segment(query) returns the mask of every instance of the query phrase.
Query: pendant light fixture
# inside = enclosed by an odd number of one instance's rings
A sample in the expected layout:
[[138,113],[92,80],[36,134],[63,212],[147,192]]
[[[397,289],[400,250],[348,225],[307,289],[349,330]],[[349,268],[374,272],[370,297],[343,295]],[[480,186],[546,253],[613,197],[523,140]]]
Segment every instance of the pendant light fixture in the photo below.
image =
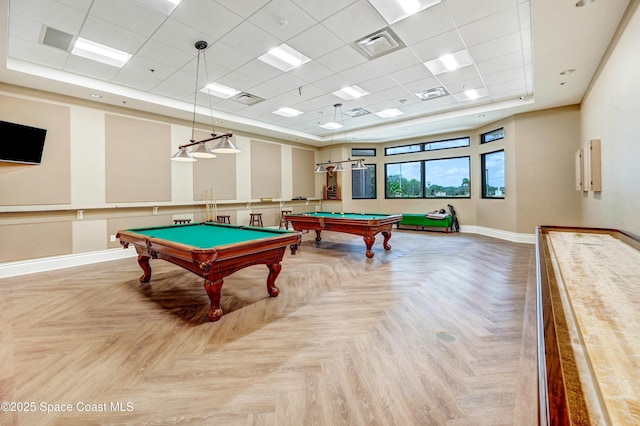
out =
[[[237,153],[241,152],[232,142],[230,139],[233,135],[229,133],[218,135],[212,129],[211,138],[198,141],[195,140],[195,126],[199,78],[200,62],[200,56],[203,55],[205,68],[205,76],[208,81],[208,75],[206,63],[206,49],[209,44],[205,41],[199,41],[194,44],[197,51],[197,61],[192,122],[191,137],[189,143],[183,144],[178,147],[178,152],[171,157],[171,161],[184,162],[195,162],[198,158],[203,159],[216,158],[216,153]],[[215,140],[220,140],[212,150],[207,146],[207,142]],[[213,113],[210,102],[209,107],[212,124],[213,122]],[[192,146],[191,152],[186,150]]]

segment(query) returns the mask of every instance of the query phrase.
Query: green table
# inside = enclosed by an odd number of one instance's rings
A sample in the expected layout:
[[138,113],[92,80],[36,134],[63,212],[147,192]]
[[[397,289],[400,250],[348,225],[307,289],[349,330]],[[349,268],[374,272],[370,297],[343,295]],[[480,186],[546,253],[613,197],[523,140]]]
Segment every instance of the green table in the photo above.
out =
[[391,237],[391,231],[393,224],[401,221],[402,217],[398,214],[353,213],[331,212],[309,212],[285,215],[285,220],[289,221],[296,231],[311,230],[315,230],[317,243],[321,242],[321,231],[323,230],[353,234],[363,236],[366,246],[366,257],[371,258],[375,256],[371,249],[375,240],[375,234],[382,233],[384,237],[383,246],[386,250],[390,250],[391,246],[387,243]]
[[264,264],[268,267],[267,290],[269,295],[273,297],[278,296],[279,290],[274,283],[281,270],[281,262],[287,246],[295,253],[301,239],[300,233],[286,230],[279,230],[210,223],[179,225],[122,230],[118,232],[117,237],[125,248],[133,244],[138,254],[138,262],[143,271],[140,282],[147,283],[151,278],[150,259],[162,259],[182,267],[204,278],[204,286],[212,304],[207,315],[212,322],[220,319],[223,314],[220,304],[221,290],[224,277],[246,267],[258,264]]

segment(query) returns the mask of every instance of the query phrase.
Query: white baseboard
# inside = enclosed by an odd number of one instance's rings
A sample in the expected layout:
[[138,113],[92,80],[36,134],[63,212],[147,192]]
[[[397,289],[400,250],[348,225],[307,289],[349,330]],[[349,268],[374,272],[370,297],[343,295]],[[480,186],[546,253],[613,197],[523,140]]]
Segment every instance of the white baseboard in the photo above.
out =
[[19,261],[4,263],[0,264],[0,278],[15,276],[66,268],[119,259],[133,257],[137,256],[136,250],[132,247],[126,249],[120,248],[91,252],[65,255]]
[[[125,258],[136,257],[137,253],[132,246],[127,249],[122,248],[91,252],[58,256],[5,263],[0,264],[0,278],[54,270]],[[519,243],[535,243],[535,235],[516,233],[484,227],[461,225],[460,231],[464,233],[473,233]]]

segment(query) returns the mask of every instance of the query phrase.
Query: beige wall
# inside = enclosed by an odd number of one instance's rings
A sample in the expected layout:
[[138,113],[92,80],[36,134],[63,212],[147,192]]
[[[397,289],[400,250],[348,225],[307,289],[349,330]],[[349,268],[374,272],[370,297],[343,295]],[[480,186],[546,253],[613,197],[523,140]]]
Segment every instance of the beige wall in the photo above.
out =
[[515,142],[514,147],[516,162],[516,169],[510,171],[516,174],[515,212],[516,232],[534,234],[536,225],[553,225],[576,226],[580,225],[580,192],[575,190],[574,154],[579,147],[579,123],[580,111],[578,106],[567,107],[540,111],[517,116],[515,122]]
[[637,73],[640,68],[640,2],[633,0],[621,26],[621,30],[614,39],[612,50],[602,65],[599,74],[594,81],[583,102],[580,127],[580,146],[586,145],[591,139],[601,139],[602,148],[602,192],[583,192],[581,198],[582,222],[583,226],[617,228],[640,236],[640,80]]

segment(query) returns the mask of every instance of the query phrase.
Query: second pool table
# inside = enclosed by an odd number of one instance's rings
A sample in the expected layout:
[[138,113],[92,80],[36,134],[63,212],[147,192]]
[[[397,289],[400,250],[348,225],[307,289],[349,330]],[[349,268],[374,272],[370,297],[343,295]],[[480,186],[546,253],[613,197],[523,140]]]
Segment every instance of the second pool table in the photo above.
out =
[[139,228],[118,231],[116,236],[125,248],[133,244],[138,254],[138,262],[143,271],[140,282],[147,283],[151,278],[150,259],[162,259],[182,267],[204,278],[204,286],[211,303],[207,317],[212,321],[217,321],[223,314],[220,304],[221,290],[224,277],[246,267],[258,264],[265,264],[269,270],[267,281],[267,292],[272,298],[280,294],[275,281],[281,270],[281,262],[288,245],[294,255],[301,239],[300,233],[293,231],[208,223]]
[[369,259],[374,257],[374,253],[371,249],[375,240],[375,234],[382,233],[384,237],[383,246],[386,250],[390,250],[391,246],[387,243],[391,237],[391,231],[394,224],[402,221],[402,215],[398,214],[351,213],[321,212],[308,212],[285,215],[285,220],[291,223],[292,227],[297,231],[310,230],[315,230],[316,234],[316,242],[321,242],[321,230],[340,232],[363,236],[366,247],[366,255]]

